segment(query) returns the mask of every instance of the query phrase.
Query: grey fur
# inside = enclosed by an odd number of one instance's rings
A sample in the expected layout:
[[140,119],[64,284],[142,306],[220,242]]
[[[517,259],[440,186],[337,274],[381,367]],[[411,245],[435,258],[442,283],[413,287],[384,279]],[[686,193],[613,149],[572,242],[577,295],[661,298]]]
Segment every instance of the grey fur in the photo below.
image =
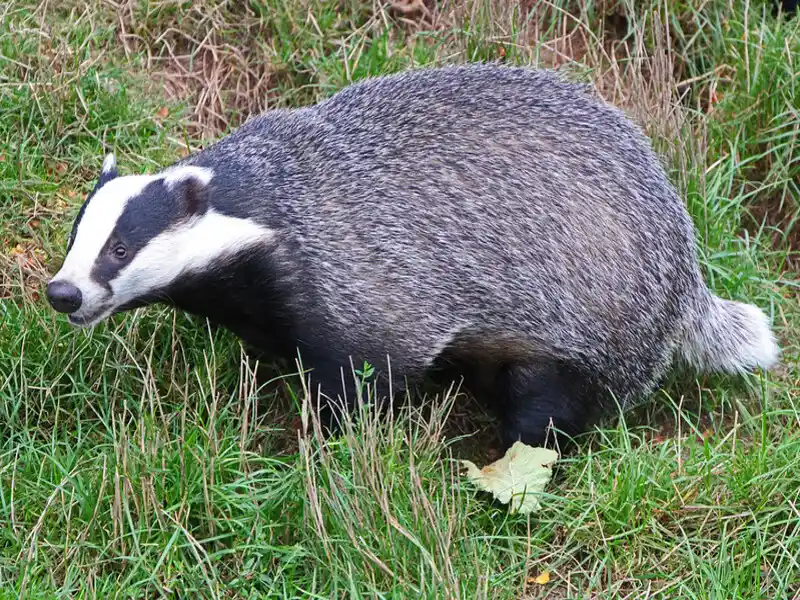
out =
[[573,366],[624,403],[649,392],[677,356],[705,369],[734,371],[773,364],[778,352],[763,314],[753,307],[720,300],[709,293],[698,268],[693,223],[642,133],[618,111],[548,71],[485,64],[414,71],[355,84],[314,107],[260,114],[214,145],[178,163],[214,168],[209,194],[211,204],[232,215],[254,219],[278,232],[269,256],[280,263],[287,304],[299,322],[310,314],[322,330],[303,342],[333,344],[332,354],[370,359],[380,367],[388,354],[393,372],[416,378],[445,350],[487,364],[509,362],[524,365],[555,359]]

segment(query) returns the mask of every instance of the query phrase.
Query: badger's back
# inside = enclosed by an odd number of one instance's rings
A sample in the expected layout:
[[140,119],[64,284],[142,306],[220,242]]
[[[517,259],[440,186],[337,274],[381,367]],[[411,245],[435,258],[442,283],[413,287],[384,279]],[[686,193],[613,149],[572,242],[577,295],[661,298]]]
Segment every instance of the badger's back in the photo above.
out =
[[646,387],[665,364],[690,315],[709,298],[696,264],[692,223],[645,138],[620,112],[596,100],[581,86],[565,82],[552,73],[522,68],[474,65],[412,72],[353,85],[313,108],[263,114],[191,161],[222,165],[264,185],[242,184],[235,209],[280,226],[303,266],[303,284],[331,324],[340,324],[354,336],[369,335],[399,354],[416,352],[428,360],[448,346],[476,352],[545,354],[583,361],[621,393]]

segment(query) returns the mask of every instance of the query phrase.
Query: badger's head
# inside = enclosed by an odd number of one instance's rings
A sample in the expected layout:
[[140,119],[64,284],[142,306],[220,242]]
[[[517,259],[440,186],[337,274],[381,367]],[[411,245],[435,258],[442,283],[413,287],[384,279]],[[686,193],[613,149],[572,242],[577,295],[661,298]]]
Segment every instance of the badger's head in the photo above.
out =
[[249,220],[226,216],[215,210],[211,201],[214,174],[211,169],[194,166],[175,166],[156,175],[118,176],[114,154],[105,157],[100,178],[78,213],[68,240],[66,257],[60,270],[47,285],[46,295],[53,309],[66,314],[73,325],[88,327],[115,313],[167,299],[169,289],[179,278],[204,269],[222,257],[264,240],[269,232]]

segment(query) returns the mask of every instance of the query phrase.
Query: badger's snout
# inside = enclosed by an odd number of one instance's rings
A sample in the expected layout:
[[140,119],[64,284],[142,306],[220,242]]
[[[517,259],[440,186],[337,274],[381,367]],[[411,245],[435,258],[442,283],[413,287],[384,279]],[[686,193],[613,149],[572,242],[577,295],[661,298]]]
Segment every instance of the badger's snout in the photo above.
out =
[[80,289],[69,282],[53,280],[48,283],[46,290],[46,294],[49,302],[54,309],[59,312],[68,314],[73,313],[80,309],[82,302],[82,294]]

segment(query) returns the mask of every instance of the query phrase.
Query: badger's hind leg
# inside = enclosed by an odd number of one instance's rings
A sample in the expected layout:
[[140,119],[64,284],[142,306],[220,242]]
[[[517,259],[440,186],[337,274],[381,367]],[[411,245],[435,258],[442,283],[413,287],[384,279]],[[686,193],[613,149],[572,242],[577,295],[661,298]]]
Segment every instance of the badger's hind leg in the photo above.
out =
[[552,445],[553,440],[563,447],[569,441],[564,435],[572,437],[584,431],[596,412],[599,403],[598,390],[580,370],[557,360],[544,360],[535,362],[519,363],[509,363],[502,368],[498,379],[502,396],[500,411],[503,444],[507,447],[518,441],[534,446]]

